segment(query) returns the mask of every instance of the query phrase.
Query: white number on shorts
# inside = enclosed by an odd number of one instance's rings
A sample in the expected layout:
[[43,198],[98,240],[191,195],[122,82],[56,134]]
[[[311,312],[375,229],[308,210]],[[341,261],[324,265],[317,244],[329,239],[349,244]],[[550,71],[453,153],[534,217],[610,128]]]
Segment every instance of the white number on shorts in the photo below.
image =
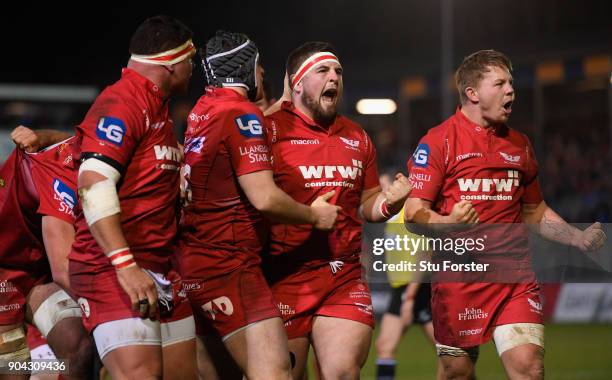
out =
[[232,315],[234,310],[233,305],[230,299],[226,296],[222,296],[208,302],[202,306],[202,309],[210,314],[211,318],[214,320],[216,319],[216,315],[219,311],[228,316]]

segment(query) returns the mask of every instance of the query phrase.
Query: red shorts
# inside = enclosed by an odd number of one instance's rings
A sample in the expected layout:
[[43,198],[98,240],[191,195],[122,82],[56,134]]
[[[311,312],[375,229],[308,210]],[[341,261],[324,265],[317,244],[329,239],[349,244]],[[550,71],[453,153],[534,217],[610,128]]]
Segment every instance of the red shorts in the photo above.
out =
[[[90,334],[99,324],[129,318],[139,317],[139,312],[132,309],[130,298],[119,283],[115,270],[110,270],[94,274],[70,274],[70,286],[82,311],[83,325]],[[176,321],[187,317],[192,314],[189,304],[183,294],[175,291],[174,296],[172,313],[170,317],[162,318],[161,323]],[[174,289],[180,289],[180,278],[171,272],[165,277],[172,281]]]
[[271,318],[280,316],[269,287],[258,265],[251,265],[241,268],[222,276],[217,276],[210,280],[206,280],[184,277],[183,287],[191,303],[194,313],[197,335],[217,335],[223,338],[235,331],[252,323]]
[[490,340],[495,326],[516,323],[543,323],[542,307],[539,295],[539,287],[537,283],[502,284],[490,283],[433,283],[432,288],[432,309],[435,338],[438,343],[455,347],[466,348],[481,345]]
[[43,284],[51,281],[50,271],[42,271],[38,274],[30,272],[0,268],[0,325],[7,325],[21,323],[25,320],[25,307],[26,299],[31,290],[34,286]]
[[374,319],[370,291],[366,282],[362,278],[362,267],[360,261],[346,262],[334,274],[330,265],[326,265],[314,268],[304,268],[297,272],[284,276],[273,283],[271,287],[274,297],[282,314],[289,339],[306,336],[311,332],[314,315],[318,315],[352,320],[363,323],[374,328]]

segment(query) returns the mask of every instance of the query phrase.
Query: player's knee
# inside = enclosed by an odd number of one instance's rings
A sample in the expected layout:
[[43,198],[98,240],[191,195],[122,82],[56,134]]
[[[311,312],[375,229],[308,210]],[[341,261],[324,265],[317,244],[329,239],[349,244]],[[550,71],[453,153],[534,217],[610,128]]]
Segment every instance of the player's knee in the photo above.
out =
[[457,364],[453,364],[443,363],[443,372],[445,380],[475,380],[475,372],[473,366],[467,365]]
[[527,379],[534,380],[544,379],[544,367],[543,362],[540,358],[535,356],[530,357],[525,357],[517,358],[513,361],[512,366],[514,367],[514,371],[518,373],[523,377]]
[[21,361],[29,359],[30,353],[27,345],[26,336],[23,327],[20,326],[0,333],[0,361]]
[[291,368],[270,368],[264,369],[262,365],[259,369],[251,370],[247,370],[246,378],[256,380],[278,379],[281,380],[292,380]]
[[321,371],[323,375],[323,378],[337,379],[346,380],[359,379],[360,371],[361,369],[359,363],[353,363],[346,361],[348,362],[335,362],[330,366],[326,366],[321,363]]
[[133,361],[130,363],[122,362],[120,366],[114,366],[111,372],[112,377],[132,379],[146,379],[150,380],[157,379],[162,379],[162,363],[157,361],[149,360],[151,361]]
[[71,372],[84,375],[85,376],[90,373],[90,371],[93,365],[94,353],[94,346],[93,341],[87,334],[82,334],[76,338],[72,346],[76,349],[69,352],[67,359],[69,360]]

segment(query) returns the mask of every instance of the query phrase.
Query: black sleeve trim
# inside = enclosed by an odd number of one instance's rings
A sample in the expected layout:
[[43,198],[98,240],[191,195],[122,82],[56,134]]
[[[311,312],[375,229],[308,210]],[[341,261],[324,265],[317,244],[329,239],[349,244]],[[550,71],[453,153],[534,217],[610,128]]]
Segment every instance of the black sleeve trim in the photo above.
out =
[[117,170],[120,174],[123,174],[123,167],[120,163],[113,159],[109,157],[103,155],[103,154],[91,152],[82,152],[80,156],[81,163],[90,158],[94,158],[103,162],[111,166]]

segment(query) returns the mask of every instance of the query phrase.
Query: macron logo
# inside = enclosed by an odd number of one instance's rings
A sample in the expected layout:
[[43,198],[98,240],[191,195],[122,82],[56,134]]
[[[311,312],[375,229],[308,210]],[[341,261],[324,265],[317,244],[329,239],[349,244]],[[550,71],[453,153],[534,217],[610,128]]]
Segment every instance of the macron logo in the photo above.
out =
[[324,178],[331,179],[335,178],[335,173],[339,173],[342,178],[355,180],[358,175],[362,175],[362,162],[357,160],[352,160],[353,166],[332,166],[328,165],[324,166],[299,166],[300,171],[305,179],[319,179]]
[[519,175],[518,171],[510,170],[508,172],[508,178],[504,178],[500,179],[496,178],[491,179],[487,178],[470,179],[460,178],[458,180],[459,187],[461,192],[490,192],[493,186],[497,192],[512,192],[512,186],[519,186]]

